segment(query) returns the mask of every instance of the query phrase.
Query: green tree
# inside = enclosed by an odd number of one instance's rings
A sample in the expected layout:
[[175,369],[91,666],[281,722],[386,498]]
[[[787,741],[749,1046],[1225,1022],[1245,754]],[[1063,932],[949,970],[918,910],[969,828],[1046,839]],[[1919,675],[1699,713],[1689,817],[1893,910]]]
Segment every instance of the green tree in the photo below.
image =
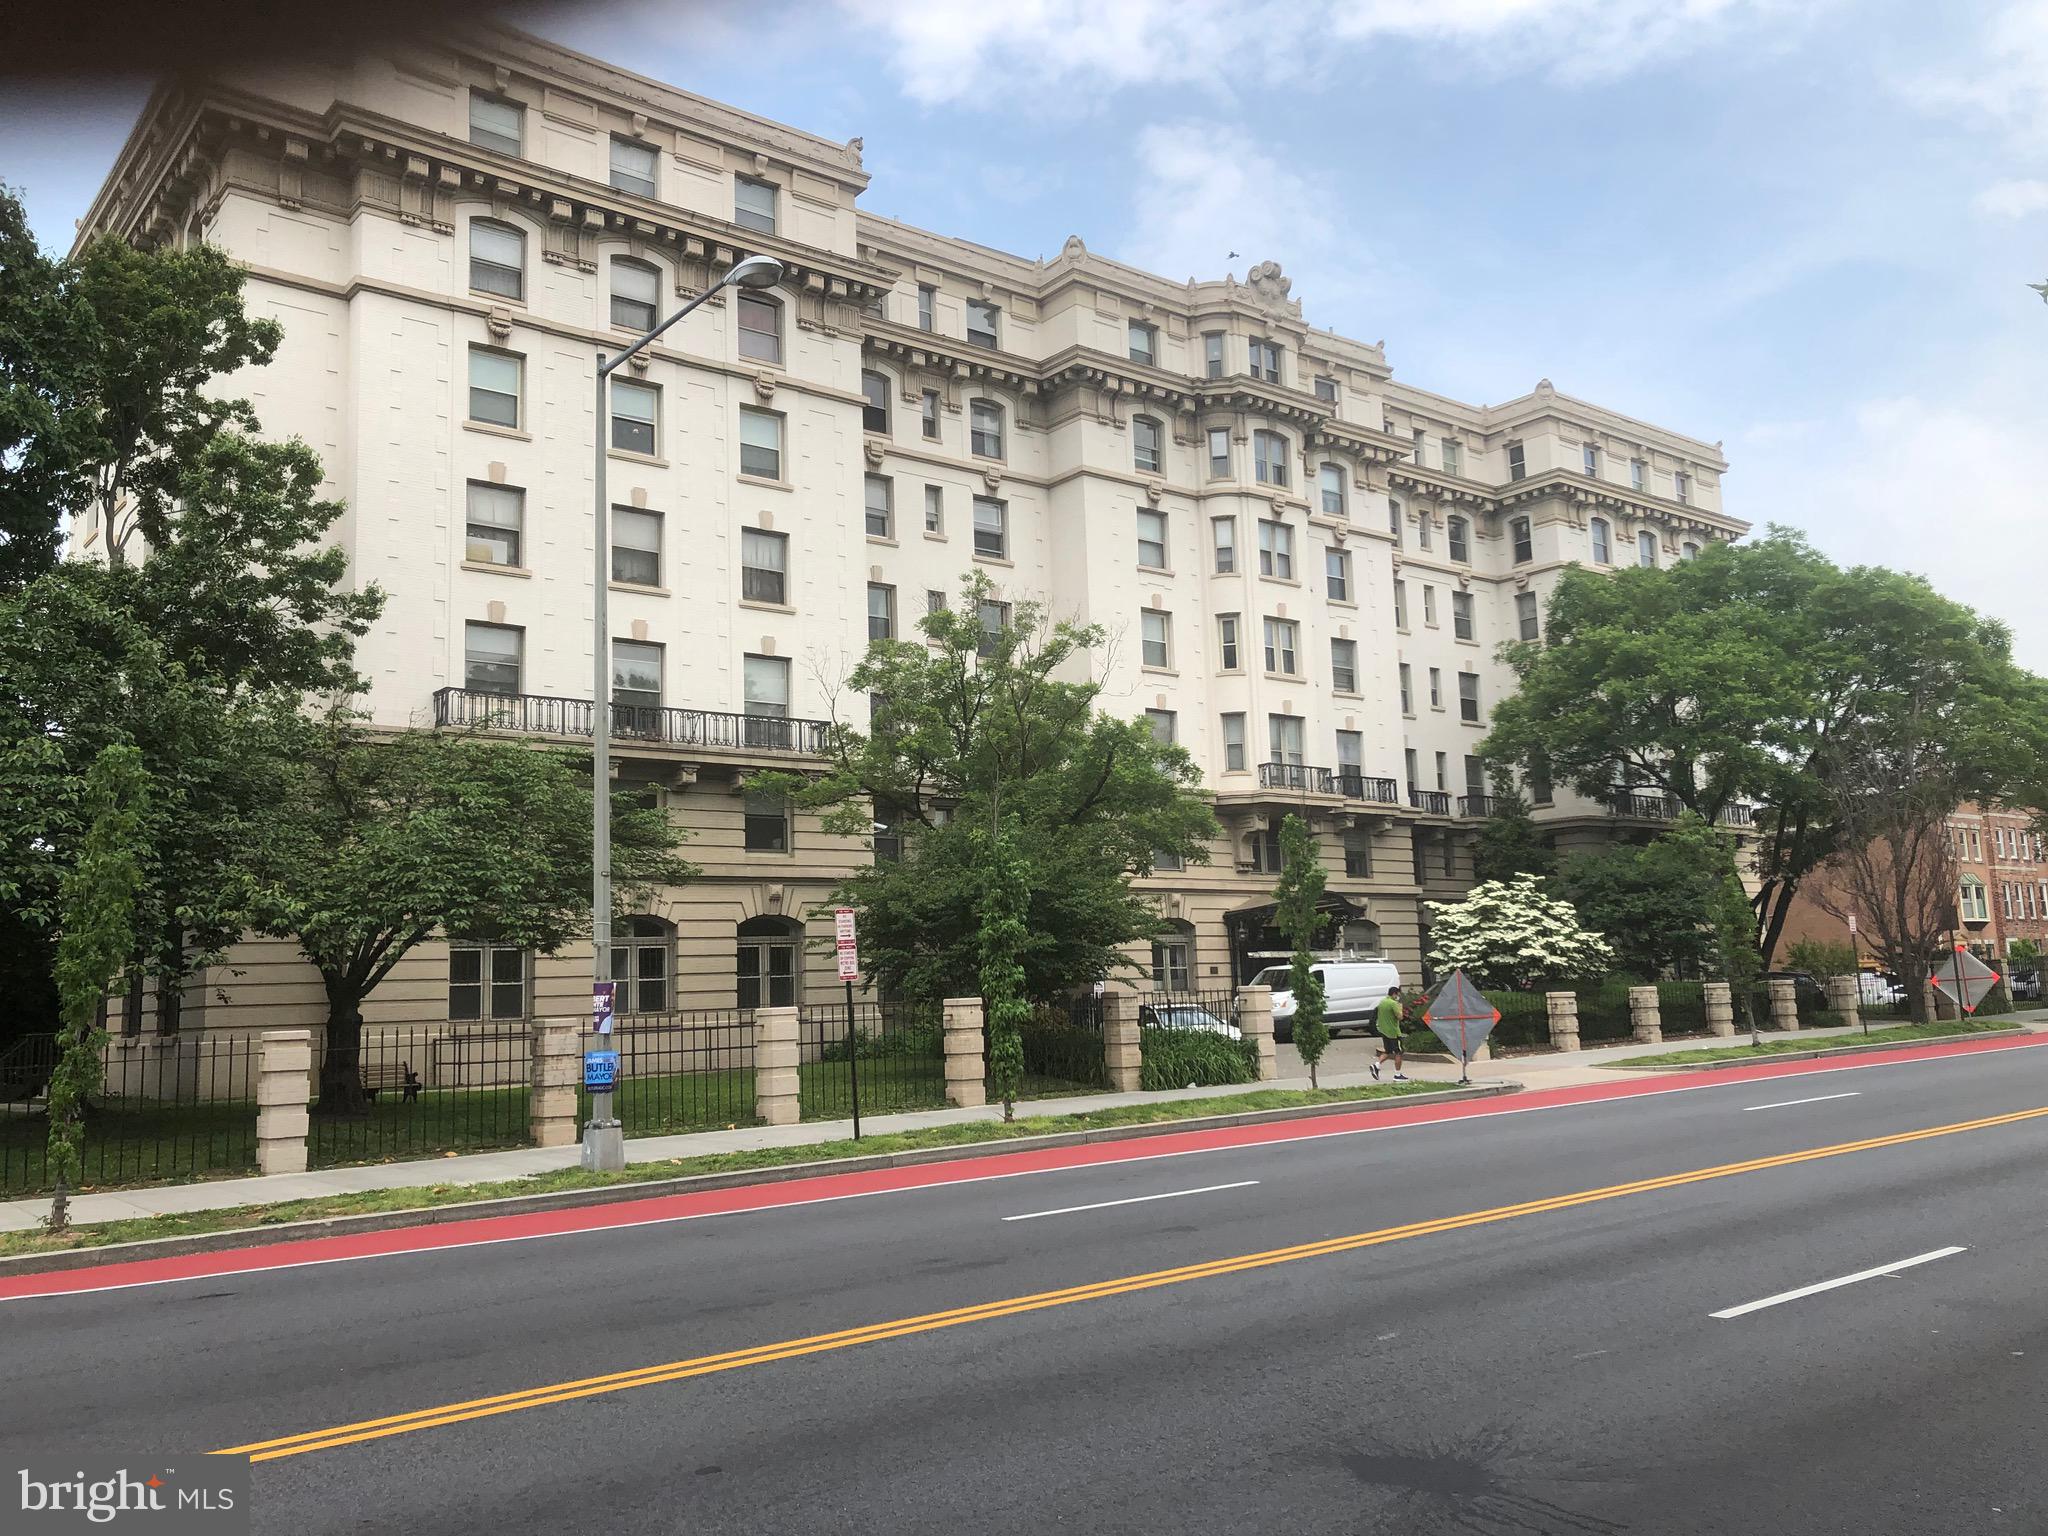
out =
[[1291,813],[1283,818],[1280,834],[1282,869],[1276,889],[1274,926],[1292,945],[1289,989],[1293,1000],[1292,1043],[1309,1071],[1312,1089],[1318,1085],[1318,1066],[1331,1038],[1325,1019],[1325,998],[1321,981],[1313,971],[1313,946],[1327,925],[1329,916],[1319,909],[1327,880],[1314,837],[1301,817]]
[[989,1073],[1007,1122],[1013,1119],[1024,1066],[1022,1029],[1031,1012],[1021,956],[1028,940],[1025,919],[1028,898],[1024,870],[1007,833],[982,834],[984,885],[977,911],[981,952],[979,979],[985,1010]]
[[[257,930],[294,939],[320,975],[328,1003],[326,1044],[320,1069],[318,1113],[351,1114],[366,1107],[358,1070],[363,1003],[405,954],[436,933],[548,952],[589,931],[591,802],[588,757],[533,746],[485,741],[461,732],[411,731],[380,741],[348,709],[337,707],[320,720],[305,722],[292,755],[297,766],[250,843],[245,903]],[[676,838],[663,811],[615,793],[611,852],[616,894],[622,903],[651,886],[681,884],[697,872],[673,850]]]
[[1824,981],[1831,978],[1856,976],[1861,968],[1855,945],[1815,939],[1804,939],[1790,945],[1786,951],[1790,968]]
[[1539,876],[1521,875],[1512,880],[1477,884],[1461,902],[1430,904],[1430,964],[1440,975],[1461,967],[1481,989],[1528,990],[1600,978],[1614,967],[1614,952],[1601,934],[1585,931],[1572,904],[1546,895]]
[[136,840],[148,787],[138,753],[130,747],[107,747],[95,758],[84,785],[85,830],[77,860],[66,870],[61,887],[63,930],[57,944],[56,982],[63,1009],[57,1060],[48,1085],[49,1160],[56,1182],[48,1229],[61,1232],[68,1224],[69,1189],[80,1174],[84,1108],[102,1081],[105,1034],[98,1024],[98,1008],[112,977],[133,946],[132,907],[142,873]]
[[1524,797],[1511,784],[1500,788],[1495,797],[1495,813],[1484,822],[1474,842],[1474,878],[1480,882],[1510,879],[1520,874],[1553,875],[1559,864],[1551,838],[1536,822]]
[[1688,811],[1670,831],[1646,844],[1620,844],[1581,853],[1564,862],[1550,884],[1577,909],[1583,924],[1607,937],[1622,971],[1648,979],[1670,972],[1697,974],[1714,949],[1709,899],[1728,855],[1719,833]]
[[1833,850],[1838,832],[1827,782],[1835,761],[1830,745],[1845,735],[1886,730],[1915,710],[1932,711],[1965,796],[2037,804],[2048,751],[2048,685],[2012,663],[2006,628],[1938,594],[1923,579],[1873,567],[1839,568],[1786,529],[1751,544],[1712,546],[1696,560],[1611,574],[1567,570],[1552,597],[1543,640],[1504,647],[1519,687],[1496,706],[1485,755],[1526,770],[1540,765],[1584,794],[1604,797],[1619,783],[1659,792],[1714,824],[1762,805],[1757,854],[1761,885],[1754,903],[1761,952],[1773,953],[1800,882]]
[[876,641],[846,679],[841,695],[866,705],[866,730],[839,719],[832,727],[829,770],[815,782],[795,774],[757,774],[752,786],[822,812],[827,831],[865,838],[882,826],[901,836],[904,857],[861,870],[843,883],[835,899],[863,911],[863,959],[884,991],[917,998],[941,998],[981,972],[984,834],[998,828],[1007,838],[1026,890],[1025,933],[1018,956],[1027,997],[1057,998],[1131,964],[1122,951],[1164,927],[1152,902],[1129,884],[1161,854],[1202,863],[1215,830],[1199,771],[1182,747],[1157,741],[1145,721],[1115,719],[1099,710],[1107,637],[1100,628],[1053,621],[1037,602],[1017,602],[997,629],[998,593],[980,572],[964,583],[956,606],[925,617],[920,641]]
[[63,289],[61,264],[40,250],[17,194],[0,184],[0,464],[7,467],[0,475],[0,593],[11,591],[55,566],[61,551],[62,514],[75,508],[77,447],[73,440],[87,425],[66,412],[74,355],[69,343],[87,320]]
[[1710,911],[1715,937],[1714,962],[1719,978],[1729,984],[1735,1009],[1750,1031],[1753,1046],[1758,1043],[1760,1023],[1756,1011],[1756,993],[1766,966],[1756,941],[1756,928],[1751,901],[1731,863],[1715,881],[1710,896]]

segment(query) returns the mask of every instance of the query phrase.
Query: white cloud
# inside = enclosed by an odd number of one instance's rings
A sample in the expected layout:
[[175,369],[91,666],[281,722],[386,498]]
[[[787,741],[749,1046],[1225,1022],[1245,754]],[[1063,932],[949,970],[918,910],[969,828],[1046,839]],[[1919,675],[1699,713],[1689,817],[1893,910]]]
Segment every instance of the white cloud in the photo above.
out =
[[1973,207],[1980,215],[2000,219],[2019,219],[2048,210],[2048,180],[2030,179],[2012,179],[1998,182],[1981,190],[1973,200]]
[[1907,83],[1907,95],[1927,109],[2001,131],[2024,153],[2038,156],[2048,142],[2048,0],[2010,0],[1995,10],[1963,59],[1933,68]]
[[1331,69],[1336,46],[1405,41],[1447,50],[1493,74],[1539,73],[1570,81],[1620,76],[1655,60],[1709,46],[1729,27],[1768,19],[1788,21],[1811,17],[1821,4],[1794,0],[1109,0],[1009,0],[998,4],[962,5],[955,0],[840,0],[861,27],[884,38],[907,93],[918,101],[1011,104],[1030,91],[1105,91],[1134,86],[1195,85],[1218,89],[1302,82]]

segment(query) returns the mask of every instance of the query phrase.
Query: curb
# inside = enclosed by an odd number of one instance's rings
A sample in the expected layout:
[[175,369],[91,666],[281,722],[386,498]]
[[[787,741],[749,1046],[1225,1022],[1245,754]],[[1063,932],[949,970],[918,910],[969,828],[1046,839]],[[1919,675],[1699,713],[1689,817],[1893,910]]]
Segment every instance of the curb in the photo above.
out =
[[1270,1109],[904,1151],[487,1199],[415,1209],[365,1213],[0,1258],[0,1277],[91,1268],[112,1264],[411,1227],[438,1225],[497,1216],[545,1212],[846,1173],[855,1173],[1181,1133],[1350,1114],[1372,1113],[1502,1096],[1523,1090],[1518,1082],[1501,1082],[1443,1091]]
[[2022,1027],[1992,1031],[1979,1031],[1908,1041],[1878,1042],[1796,1052],[1773,1052],[1710,1062],[1678,1063],[1661,1062],[1653,1056],[1599,1065],[1602,1070],[1624,1071],[1697,1072],[1752,1066],[1761,1063],[1793,1062],[1946,1045],[1959,1041],[1995,1040],[2034,1034],[2032,1030]]

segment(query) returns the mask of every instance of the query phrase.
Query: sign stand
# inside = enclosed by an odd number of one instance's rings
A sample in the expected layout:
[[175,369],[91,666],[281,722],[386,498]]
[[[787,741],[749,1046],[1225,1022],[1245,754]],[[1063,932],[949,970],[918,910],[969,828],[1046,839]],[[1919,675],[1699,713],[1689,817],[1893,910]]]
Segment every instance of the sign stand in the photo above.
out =
[[853,1140],[859,1141],[861,1135],[858,1066],[860,1040],[856,1024],[854,985],[860,974],[857,948],[856,917],[853,909],[841,907],[835,910],[835,942],[838,975],[844,984],[847,1018],[847,1040],[852,1111]]
[[1424,1008],[1424,1021],[1458,1056],[1461,1067],[1460,1085],[1469,1085],[1469,1063],[1477,1049],[1481,1048],[1501,1016],[1460,968],[1455,969]]

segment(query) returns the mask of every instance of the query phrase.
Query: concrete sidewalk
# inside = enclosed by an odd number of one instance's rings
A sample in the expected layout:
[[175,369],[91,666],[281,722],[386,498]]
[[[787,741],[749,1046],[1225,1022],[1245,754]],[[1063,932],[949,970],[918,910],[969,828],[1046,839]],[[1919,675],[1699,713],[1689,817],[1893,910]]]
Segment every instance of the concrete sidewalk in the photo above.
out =
[[[480,1184],[577,1166],[581,1150],[574,1145],[441,1156],[417,1161],[340,1167],[297,1173],[215,1180],[74,1195],[70,1219],[80,1224],[289,1201],[381,1189]],[[1512,1082],[1533,1090],[1621,1080],[1601,1064],[1694,1049],[1715,1042],[1689,1039],[1654,1045],[1623,1044],[1567,1053],[1540,1053],[1474,1063],[1473,1083]],[[637,1138],[627,1142],[628,1163],[776,1147],[818,1145],[851,1139],[851,1121],[838,1120]],[[1291,1046],[1277,1046],[1276,1079],[1268,1083],[1032,1100],[1019,1105],[1019,1116],[1066,1116],[1121,1105],[1209,1099],[1261,1089],[1307,1089],[1307,1073]],[[1324,1088],[1367,1085],[1374,1043],[1363,1036],[1345,1036],[1332,1041],[1318,1077]],[[1001,1119],[1000,1106],[863,1116],[863,1132],[876,1134]],[[33,1230],[48,1216],[49,1198],[0,1202],[0,1231]],[[1414,1080],[1455,1084],[1460,1075],[1456,1062],[1415,1061],[1407,1069]],[[1824,1039],[1862,1032],[1836,1028],[1767,1034],[1771,1040]],[[2048,1031],[2048,1019],[2029,1013],[1998,1022]]]

